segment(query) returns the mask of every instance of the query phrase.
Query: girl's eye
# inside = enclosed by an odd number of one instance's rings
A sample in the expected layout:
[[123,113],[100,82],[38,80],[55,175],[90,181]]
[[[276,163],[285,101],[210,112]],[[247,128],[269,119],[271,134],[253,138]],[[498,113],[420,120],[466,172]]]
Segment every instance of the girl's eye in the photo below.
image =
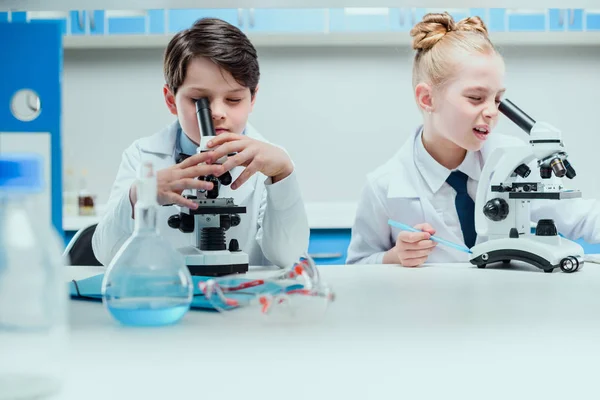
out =
[[481,97],[478,97],[468,96],[468,98],[473,100],[476,101],[480,101],[481,99]]
[[230,102],[234,103],[238,103],[242,100],[240,99],[226,99]]

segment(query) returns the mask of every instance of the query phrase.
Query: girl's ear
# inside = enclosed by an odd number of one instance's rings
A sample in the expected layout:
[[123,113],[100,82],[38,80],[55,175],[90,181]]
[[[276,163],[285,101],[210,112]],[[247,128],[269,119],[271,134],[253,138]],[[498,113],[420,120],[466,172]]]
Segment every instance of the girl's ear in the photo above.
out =
[[433,109],[432,89],[430,85],[426,83],[422,82],[415,87],[415,95],[416,101],[420,109],[424,112],[431,113]]

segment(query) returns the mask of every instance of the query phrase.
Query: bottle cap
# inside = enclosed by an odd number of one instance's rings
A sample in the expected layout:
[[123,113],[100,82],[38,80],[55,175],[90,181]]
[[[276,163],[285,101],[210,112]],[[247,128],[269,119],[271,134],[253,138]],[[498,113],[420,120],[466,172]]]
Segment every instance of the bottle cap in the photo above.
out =
[[6,153],[0,155],[0,192],[25,193],[37,193],[42,191],[44,187],[43,164],[43,160],[41,156],[34,153]]

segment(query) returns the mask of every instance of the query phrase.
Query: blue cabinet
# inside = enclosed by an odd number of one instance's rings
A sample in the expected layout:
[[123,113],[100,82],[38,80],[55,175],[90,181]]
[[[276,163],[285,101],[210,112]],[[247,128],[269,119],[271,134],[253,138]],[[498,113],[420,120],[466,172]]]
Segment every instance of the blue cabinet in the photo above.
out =
[[89,33],[92,35],[101,35],[105,34],[105,12],[101,10],[94,10],[89,13],[89,18],[87,22],[89,23]]
[[[336,8],[329,10],[329,30],[332,32],[376,32],[389,31],[391,28],[391,13],[389,8]],[[402,17],[397,8],[391,10],[396,10],[393,17],[396,22]]]
[[167,10],[168,26],[168,33],[175,33],[191,27],[198,19],[205,18],[219,18],[239,28],[242,28],[243,20],[243,11],[240,9],[172,9]]
[[502,8],[490,8],[489,11],[488,30],[491,32],[502,32],[506,31],[506,10]]
[[57,23],[60,27],[60,31],[62,35],[67,34],[67,27],[68,13],[64,12],[56,11],[39,11],[37,12],[13,12],[11,20],[14,22],[28,22],[32,23],[41,22],[52,22]]
[[553,8],[548,11],[549,25],[549,31],[583,31],[583,9],[559,9]]
[[166,34],[166,11],[162,9],[152,9],[147,11],[148,15],[148,29],[150,34]]
[[421,21],[426,12],[426,8],[390,8],[390,26],[392,31],[402,31],[409,32],[413,27],[417,23]]
[[0,12],[0,23],[4,22],[8,22],[8,12]]
[[13,11],[11,14],[11,22],[27,22],[27,12],[25,11]]
[[147,33],[147,11],[129,10],[105,10],[105,16],[107,27],[107,33],[110,35],[120,35],[143,34]]
[[508,9],[507,13],[508,31],[521,31],[540,32],[546,30],[546,10],[512,10]]
[[567,15],[568,15],[567,24],[567,30],[572,31],[583,31],[583,19],[584,9],[569,9]]
[[316,33],[325,31],[326,23],[326,13],[324,9],[250,9],[244,10],[245,17],[244,22],[244,30],[250,32],[304,33]]
[[72,10],[70,13],[70,28],[71,26],[70,34],[75,36],[82,35],[95,35],[104,34],[105,30],[104,23],[104,11],[96,10],[86,11],[88,10]]
[[564,31],[566,28],[565,19],[565,15],[568,10],[562,9],[558,9],[554,8],[549,10],[549,15],[548,13],[549,21],[549,31]]
[[74,10],[70,12],[71,35],[85,35],[87,32],[87,25],[88,27],[87,21],[88,17],[87,14],[88,12],[84,10]]
[[586,29],[589,31],[600,31],[600,10],[587,10],[585,14]]
[[346,263],[347,251],[350,242],[351,234],[351,229],[311,229],[309,248],[309,254],[314,260],[317,265],[341,265]]

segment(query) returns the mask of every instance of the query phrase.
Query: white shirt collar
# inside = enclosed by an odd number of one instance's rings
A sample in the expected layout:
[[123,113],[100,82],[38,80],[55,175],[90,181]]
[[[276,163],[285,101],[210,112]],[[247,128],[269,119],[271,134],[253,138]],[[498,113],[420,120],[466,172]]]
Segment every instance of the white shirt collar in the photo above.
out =
[[[419,172],[433,193],[436,193],[442,186],[452,171],[440,164],[428,153],[423,144],[422,140],[422,136],[423,128],[416,136],[414,152],[415,156],[415,164]],[[476,152],[467,152],[466,157],[457,169],[464,173],[472,179],[478,181],[480,177],[482,165],[480,151]]]

